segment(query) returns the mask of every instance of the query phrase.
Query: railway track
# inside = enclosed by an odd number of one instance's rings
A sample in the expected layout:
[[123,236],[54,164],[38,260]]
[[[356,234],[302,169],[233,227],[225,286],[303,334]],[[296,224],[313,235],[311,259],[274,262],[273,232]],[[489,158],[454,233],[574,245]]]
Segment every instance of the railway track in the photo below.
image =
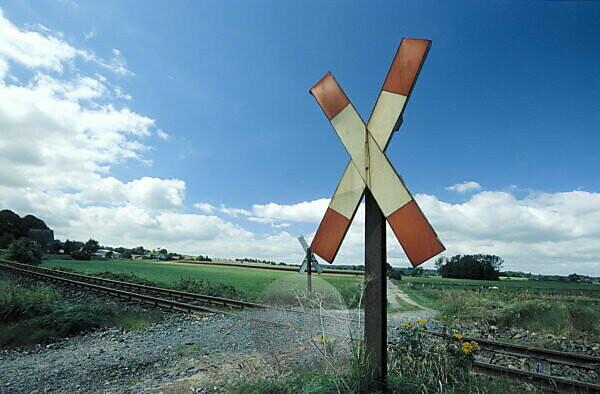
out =
[[[248,309],[272,310],[288,314],[307,315],[313,315],[320,318],[327,318],[329,317],[300,310],[284,308],[249,302],[182,291],[115,280],[52,269],[28,265],[0,259],[0,267],[19,274],[90,291],[130,301],[135,301],[152,306],[189,313],[209,313],[234,315],[241,310]],[[237,314],[245,319],[298,330],[302,328],[286,322],[269,320],[258,317]],[[339,320],[348,320],[341,318],[335,318]]]
[[[551,366],[557,365],[584,370],[588,373],[600,373],[600,357],[583,354],[579,354],[517,344],[494,341],[481,338],[463,337],[461,341],[476,341],[482,350],[490,355],[489,361],[475,360],[473,366],[479,372],[491,375],[502,376],[508,376],[519,380],[536,383],[548,389],[559,391],[567,391],[575,389],[580,392],[600,393],[600,384],[571,379],[551,374]],[[498,354],[514,357],[515,359],[528,360],[529,370],[512,368],[491,363]],[[426,334],[437,337],[450,337],[447,333],[424,331]]]
[[[149,305],[189,313],[209,313],[238,315],[242,318],[298,330],[304,330],[292,324],[242,315],[235,312],[244,309],[253,309],[272,310],[290,313],[310,315],[310,312],[299,310],[275,307],[262,304],[205,295],[102,278],[70,272],[32,266],[4,260],[0,260],[0,267],[19,274],[83,289],[131,301],[136,301]],[[600,358],[583,354],[577,354],[517,344],[511,344],[479,338],[464,337],[466,341],[476,341],[482,349],[491,353],[533,360],[537,366],[541,363],[556,364],[571,368],[578,368],[594,373],[600,370]],[[536,370],[529,371],[501,366],[489,362],[475,361],[473,366],[478,371],[485,374],[506,376],[539,384],[547,388],[562,391],[575,389],[580,392],[589,392],[600,393],[600,385],[542,373]],[[429,331],[425,331],[426,334],[443,338],[449,334]],[[362,323],[358,320],[333,317],[338,320],[345,320],[355,323]],[[335,337],[348,338],[337,334],[327,334]]]

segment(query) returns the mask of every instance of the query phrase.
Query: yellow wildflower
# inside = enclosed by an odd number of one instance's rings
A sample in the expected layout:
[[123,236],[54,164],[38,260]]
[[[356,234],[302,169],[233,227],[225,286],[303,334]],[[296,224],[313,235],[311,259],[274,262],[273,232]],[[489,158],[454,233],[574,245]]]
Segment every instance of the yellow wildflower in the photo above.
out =
[[461,347],[461,351],[466,354],[470,354],[473,350],[470,342],[464,342]]
[[427,320],[423,319],[417,319],[416,322],[417,323],[421,325],[423,325],[427,323]]
[[464,337],[463,335],[457,332],[454,332],[452,335],[452,337],[458,340],[462,340]]
[[472,341],[470,342],[472,350],[475,351],[479,349],[479,346],[477,342],[476,341]]
[[409,322],[405,323],[403,323],[402,322],[401,327],[406,327],[411,328],[409,327],[414,327],[414,324]]
[[334,339],[328,338],[322,335],[319,335],[314,338],[315,342],[320,343],[318,344],[324,345],[335,342],[334,341]]

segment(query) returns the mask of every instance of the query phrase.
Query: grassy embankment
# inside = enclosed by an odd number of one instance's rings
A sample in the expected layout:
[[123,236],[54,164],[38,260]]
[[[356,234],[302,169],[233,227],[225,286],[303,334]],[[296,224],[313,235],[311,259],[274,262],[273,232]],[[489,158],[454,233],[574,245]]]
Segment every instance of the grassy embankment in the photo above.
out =
[[109,305],[102,303],[74,303],[64,299],[51,287],[42,285],[31,288],[22,287],[4,279],[0,284],[0,347],[9,347],[51,342],[59,338],[76,336],[81,333],[107,327],[117,327],[125,329],[132,329],[141,328],[160,320],[161,315],[155,312],[145,313],[124,310],[116,305]]
[[[549,281],[510,280],[492,281],[482,281],[435,278],[404,278],[396,283],[412,298],[420,304],[439,310],[442,318],[449,321],[462,322],[476,321],[495,325],[501,328],[521,328],[536,332],[600,341],[600,300],[600,285],[584,283],[569,283]],[[498,289],[489,289],[491,285]]]
[[[88,274],[110,273],[129,275],[122,280],[136,280],[136,278],[149,281],[157,286],[176,288],[206,293],[233,298],[264,302],[294,304],[296,296],[306,288],[306,276],[293,272],[266,270],[251,268],[215,266],[161,262],[122,260],[98,260],[86,261],[64,260],[43,260],[42,266],[52,268],[65,268]],[[325,292],[331,300],[341,298],[345,305],[352,307],[358,304],[361,277],[350,275],[322,274],[313,276],[313,290]]]

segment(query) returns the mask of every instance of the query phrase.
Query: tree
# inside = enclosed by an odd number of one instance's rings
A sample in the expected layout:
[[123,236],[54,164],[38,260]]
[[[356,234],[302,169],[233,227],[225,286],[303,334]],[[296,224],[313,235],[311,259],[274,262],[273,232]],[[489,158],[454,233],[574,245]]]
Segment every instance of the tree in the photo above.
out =
[[392,279],[401,280],[402,278],[402,274],[403,270],[398,268],[391,268],[388,272],[389,278]]
[[40,245],[36,242],[30,240],[26,238],[21,238],[12,242],[8,249],[8,255],[9,259],[25,264],[37,265],[41,262],[42,252]]
[[439,264],[438,271],[442,277],[453,278],[475,279],[492,280],[498,280],[500,271],[503,261],[501,257],[494,255],[486,255],[479,254],[475,255],[455,255],[450,258],[446,258],[442,261],[438,258]]
[[14,241],[14,237],[13,234],[6,232],[1,234],[0,235],[0,249],[5,249]]
[[32,215],[27,215],[22,218],[17,214],[10,210],[2,210],[0,213],[0,235],[7,234],[5,233],[12,234],[13,238],[17,239],[28,236],[30,230],[50,230],[46,224],[40,219]]
[[567,276],[567,281],[572,282],[577,282],[579,281],[584,277],[574,273],[571,274]]
[[92,254],[98,251],[100,247],[98,241],[97,241],[93,239],[89,239],[85,244],[84,247],[84,249],[88,254]]
[[71,257],[76,260],[90,260],[91,256],[89,252],[83,248],[82,249],[75,251],[71,253]]
[[445,258],[443,257],[438,257],[440,258],[436,259],[435,263],[434,263],[437,270],[440,271],[441,267],[445,262]]
[[49,229],[47,225],[40,219],[32,215],[27,215],[21,219],[21,225],[24,230],[28,232],[28,230],[32,229],[47,230]]
[[19,215],[10,210],[2,210],[0,213],[0,234],[8,233],[12,234],[15,239],[21,238],[27,235],[23,230],[21,224],[21,219]]
[[49,253],[57,254],[60,253],[61,248],[64,252],[64,244],[59,240],[55,240],[49,247]]
[[82,242],[78,241],[71,241],[67,239],[64,244],[63,247],[65,254],[71,254],[81,249],[84,245]]

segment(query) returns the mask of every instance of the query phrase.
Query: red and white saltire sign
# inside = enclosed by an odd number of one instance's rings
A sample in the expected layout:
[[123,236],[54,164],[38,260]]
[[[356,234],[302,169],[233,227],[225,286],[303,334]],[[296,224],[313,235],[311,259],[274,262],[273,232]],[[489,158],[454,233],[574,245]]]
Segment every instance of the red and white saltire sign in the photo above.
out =
[[413,266],[417,266],[445,250],[437,235],[400,177],[384,153],[393,132],[399,128],[405,107],[432,41],[419,39],[403,39],[391,65],[371,116],[366,125],[331,73],[327,73],[310,91],[329,120],[351,158],[346,168],[311,244],[310,250],[330,263],[334,260],[364,194],[365,188],[369,189]]

